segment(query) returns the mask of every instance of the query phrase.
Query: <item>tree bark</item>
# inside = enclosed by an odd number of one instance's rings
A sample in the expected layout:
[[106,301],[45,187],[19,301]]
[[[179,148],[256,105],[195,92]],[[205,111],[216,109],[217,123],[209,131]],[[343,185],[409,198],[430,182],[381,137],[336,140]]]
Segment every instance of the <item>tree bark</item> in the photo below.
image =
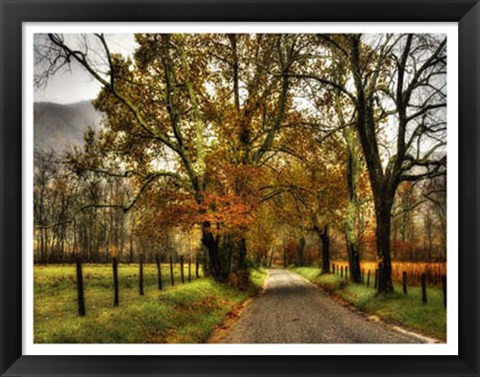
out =
[[321,241],[322,257],[322,274],[325,274],[330,272],[330,242],[328,232],[328,225],[326,225],[323,230],[319,232],[319,236]]
[[237,256],[237,264],[234,272],[236,276],[236,285],[238,289],[242,290],[246,290],[249,285],[249,274],[247,260],[247,254],[246,241],[245,237],[242,236],[234,238],[233,243],[234,244],[233,251]]
[[362,280],[360,264],[360,255],[358,251],[358,247],[356,243],[352,243],[347,240],[347,249],[349,261],[350,271],[350,280],[355,283],[362,283]]
[[347,249],[350,271],[350,280],[355,283],[361,283],[360,255],[358,249],[358,232],[356,228],[356,224],[357,220],[359,203],[357,193],[357,184],[359,179],[360,169],[360,163],[358,155],[357,139],[355,134],[355,130],[349,126],[344,129],[344,136],[347,143],[348,154],[347,161],[347,181],[348,195],[349,195],[344,227],[345,231]]
[[383,200],[380,198],[375,202],[376,222],[377,220],[376,229],[376,241],[378,260],[379,279],[378,286],[378,293],[386,293],[394,291],[391,274],[392,270],[391,266],[390,243],[391,212],[393,201],[389,199]]
[[227,234],[222,236],[213,234],[211,230],[211,226],[209,222],[204,222],[202,229],[202,243],[205,247],[207,251],[209,273],[215,281],[227,283],[232,269],[233,257],[237,245],[233,241],[233,235]]
[[208,267],[208,271],[215,281],[221,281],[222,272],[221,271],[218,255],[218,239],[216,239],[211,231],[211,226],[209,222],[204,222],[202,228],[202,243],[207,251]]
[[352,72],[357,93],[357,110],[356,127],[368,170],[371,187],[373,192],[374,200],[376,223],[376,238],[377,254],[379,261],[379,270],[380,282],[378,285],[378,293],[394,291],[391,277],[390,232],[390,219],[393,200],[393,195],[389,194],[396,191],[391,189],[390,183],[395,184],[394,180],[390,181],[390,177],[385,175],[383,170],[376,133],[376,126],[374,118],[373,100],[371,93],[367,93],[363,80],[360,55],[361,45],[361,36],[356,36],[350,39],[351,45],[351,56]]
[[211,231],[210,224],[205,222],[202,228],[202,243],[207,250],[208,258],[208,266],[210,274],[215,281],[224,283],[229,282],[231,277],[235,274],[234,285],[241,290],[247,288],[249,283],[248,265],[246,256],[247,252],[246,247],[246,239],[240,234],[233,233],[215,237]]
[[237,264],[237,269],[242,270],[243,270],[247,269],[247,265],[246,256],[247,252],[246,245],[246,241],[245,237],[241,237],[237,244],[238,259]]

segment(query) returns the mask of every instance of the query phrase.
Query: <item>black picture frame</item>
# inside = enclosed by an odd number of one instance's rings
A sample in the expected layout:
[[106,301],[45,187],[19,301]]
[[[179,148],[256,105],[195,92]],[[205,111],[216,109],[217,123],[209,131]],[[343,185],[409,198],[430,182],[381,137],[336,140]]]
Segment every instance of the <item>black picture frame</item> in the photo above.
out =
[[[479,376],[479,302],[480,259],[479,254],[479,161],[480,141],[479,137],[480,77],[480,5],[477,0],[422,0],[418,1],[338,0],[271,0],[176,0],[107,1],[75,0],[0,0],[1,24],[1,75],[0,79],[1,115],[0,140],[1,144],[0,225],[0,311],[0,375],[5,376],[166,376],[174,375],[191,376],[287,376],[293,375],[355,376],[428,376]],[[22,22],[56,22],[60,21],[94,22],[209,21],[303,21],[427,22],[440,21],[459,22],[459,204],[459,356],[454,356],[261,356],[81,356],[22,356],[22,204],[22,184]]]

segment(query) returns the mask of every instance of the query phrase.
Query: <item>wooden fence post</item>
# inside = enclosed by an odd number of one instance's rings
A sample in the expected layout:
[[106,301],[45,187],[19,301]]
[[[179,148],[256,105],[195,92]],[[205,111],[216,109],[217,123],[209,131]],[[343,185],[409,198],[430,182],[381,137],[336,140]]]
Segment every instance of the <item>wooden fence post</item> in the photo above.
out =
[[343,265],[341,266],[340,267],[340,277],[343,278],[343,267],[344,269]]
[[140,254],[139,257],[139,293],[140,295],[144,295],[144,290],[143,267],[144,257],[143,259],[143,254]]
[[367,277],[367,289],[370,285],[370,280],[371,272],[372,271],[368,270]]
[[421,279],[422,297],[422,301],[425,305],[427,303],[427,299],[426,284],[426,275],[427,274],[423,273],[421,275]]
[[195,259],[196,264],[195,269],[196,278],[197,278],[201,277],[199,275],[199,265],[198,254]]
[[163,289],[162,274],[161,267],[161,263],[159,254],[156,254],[155,258],[156,262],[158,279],[158,289],[161,290]]
[[189,257],[188,260],[188,282],[191,282],[191,257]]
[[375,269],[375,276],[374,285],[374,289],[377,289],[378,287],[378,269]]
[[119,306],[119,293],[118,274],[118,267],[117,258],[113,258],[112,261],[113,272],[114,288],[114,306]]
[[185,283],[184,274],[184,260],[183,256],[181,257],[180,258],[180,266],[181,278],[181,282],[184,283]]
[[173,264],[173,260],[172,256],[169,257],[170,267],[170,274],[171,282],[171,286],[174,286],[175,285],[174,278]]
[[403,271],[402,274],[403,293],[406,295],[407,293],[407,272],[405,271]]
[[361,269],[361,282],[364,283],[365,283],[365,270],[363,269]]
[[446,275],[442,275],[442,286],[443,290],[444,306],[445,308],[447,305],[447,290]]
[[81,259],[77,257],[76,264],[76,270],[77,286],[78,308],[78,312],[80,316],[85,316],[86,312],[85,311],[84,290],[83,282],[82,263]]
[[346,266],[345,269],[345,279],[348,279],[348,266]]

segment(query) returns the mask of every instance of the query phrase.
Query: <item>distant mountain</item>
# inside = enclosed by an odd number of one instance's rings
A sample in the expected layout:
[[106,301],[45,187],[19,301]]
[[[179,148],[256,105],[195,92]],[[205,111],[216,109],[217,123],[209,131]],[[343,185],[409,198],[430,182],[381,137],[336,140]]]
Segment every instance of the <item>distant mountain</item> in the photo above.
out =
[[70,147],[74,145],[83,145],[83,133],[90,127],[96,130],[100,129],[101,114],[95,110],[90,101],[83,101],[71,104],[61,104],[46,102],[36,102],[34,105],[34,145],[35,151],[46,151],[53,150],[57,152],[63,151],[66,147]]

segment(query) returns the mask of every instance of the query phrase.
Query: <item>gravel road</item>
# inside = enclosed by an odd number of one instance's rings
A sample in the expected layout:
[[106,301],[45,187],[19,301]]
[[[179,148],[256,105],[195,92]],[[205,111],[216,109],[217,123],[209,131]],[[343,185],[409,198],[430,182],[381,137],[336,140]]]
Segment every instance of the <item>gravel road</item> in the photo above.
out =
[[311,284],[297,274],[287,270],[270,269],[264,294],[254,299],[252,303],[245,308],[237,322],[229,329],[216,336],[214,343],[421,343],[422,341],[416,337],[396,331],[390,326],[382,322],[372,321],[335,301],[319,288]]

